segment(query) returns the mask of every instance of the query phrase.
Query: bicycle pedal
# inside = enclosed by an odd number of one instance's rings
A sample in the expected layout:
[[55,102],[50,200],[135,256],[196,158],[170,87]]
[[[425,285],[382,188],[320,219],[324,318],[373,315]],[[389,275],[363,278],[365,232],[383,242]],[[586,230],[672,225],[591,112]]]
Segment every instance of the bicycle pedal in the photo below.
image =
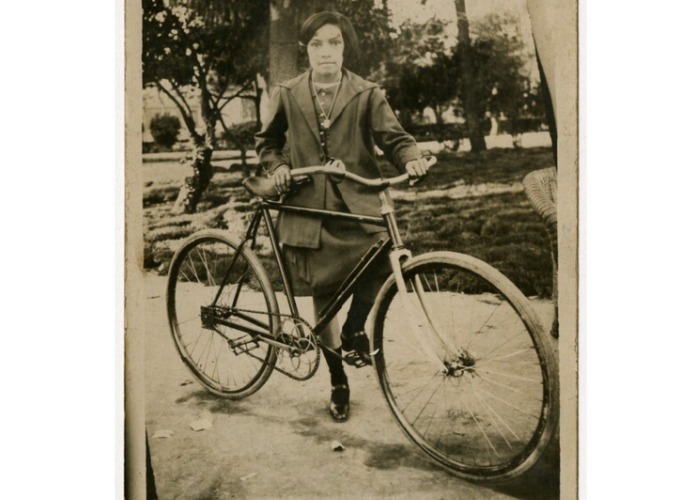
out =
[[353,366],[356,368],[360,368],[371,364],[371,356],[375,355],[380,351],[378,349],[367,354],[361,353],[356,352],[358,351],[350,351],[345,355],[343,356],[343,360],[348,364]]

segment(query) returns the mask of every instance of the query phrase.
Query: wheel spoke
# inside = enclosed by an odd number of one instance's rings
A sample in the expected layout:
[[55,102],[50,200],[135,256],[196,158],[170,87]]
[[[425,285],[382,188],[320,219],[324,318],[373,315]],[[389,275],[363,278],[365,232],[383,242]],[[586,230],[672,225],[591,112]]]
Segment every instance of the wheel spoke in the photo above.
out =
[[207,258],[206,254],[202,249],[198,247],[197,251],[200,256],[200,258],[205,270],[207,283],[210,287],[215,285],[214,278],[211,273],[209,267],[207,263]]
[[411,404],[416,401],[418,397],[425,389],[429,387],[432,382],[437,379],[439,384],[441,374],[435,373],[425,384],[416,389],[410,391],[406,394],[416,393],[414,397],[402,408],[402,412],[406,411]]
[[478,390],[479,394],[483,394],[496,400],[517,411],[524,415],[535,419],[539,419],[539,414],[534,414],[530,413],[515,405],[503,399],[496,396],[492,393],[483,393]]
[[224,344],[220,341],[218,351],[214,360],[214,371],[213,375],[216,376],[217,380],[221,378],[219,372],[219,365],[218,363],[221,352],[222,349]]
[[[208,339],[208,341],[205,348],[203,352],[200,356],[197,362],[198,365],[205,367],[208,360],[209,353],[211,348],[211,345],[213,341],[213,335],[209,334]],[[200,365],[201,359],[206,353],[206,356],[204,365]]]
[[412,335],[401,335],[395,338],[401,339],[400,340],[401,345],[407,346],[409,348],[415,353],[418,354],[419,358],[424,358],[428,355],[421,347],[417,342],[411,342],[411,340],[415,340],[415,336],[411,334]]
[[[428,420],[428,424],[423,434],[426,438],[430,435],[430,431],[434,424],[436,420],[439,420],[438,411],[440,408],[440,400],[438,400],[437,406],[434,406],[431,416]],[[435,439],[436,447],[444,448],[442,440],[447,428],[446,424],[439,427],[439,433]],[[438,390],[442,386],[444,381],[441,381]],[[449,451],[446,450],[446,452],[449,456]]]
[[481,373],[488,373],[516,380],[524,381],[525,382],[537,384],[541,384],[541,380],[536,380],[518,375],[510,374],[494,370],[480,368],[479,371]]
[[[484,399],[481,396],[475,388],[473,383],[470,383],[469,385],[476,399],[486,408],[489,413],[495,417],[497,422],[498,422],[513,435],[516,439],[520,439],[518,435],[503,419],[497,411]],[[512,445],[505,435],[500,431],[500,425],[495,425],[495,426],[505,442],[506,442],[510,449],[513,449]]]
[[508,359],[508,362],[513,362],[509,358],[520,355],[524,353],[528,353],[532,354],[532,348],[529,347],[527,348],[507,354],[491,358],[481,357],[479,361],[481,365],[495,361],[502,361]]
[[481,434],[488,446],[493,452],[497,456],[499,456],[497,451],[482,426],[479,420],[475,415],[470,406],[466,405],[466,404],[460,397],[459,401],[463,403],[463,405],[466,409],[474,423],[477,425]]
[[440,387],[439,383],[433,391],[421,410],[416,417],[412,423],[413,424],[415,424],[415,421],[419,418],[426,408],[434,396],[437,391]]
[[[510,391],[527,397],[529,395],[522,391],[515,388],[511,385],[502,383],[496,381],[491,378],[485,377],[481,374],[480,380],[492,384]],[[540,401],[542,400],[533,399],[533,401]]]
[[514,334],[512,336],[496,347],[492,349],[482,356],[484,358],[488,358],[489,355],[497,351],[514,340],[520,337],[523,332],[527,332],[526,331],[525,327]]
[[[195,352],[200,340],[203,336],[204,329],[200,329],[198,334],[194,341],[194,345],[192,349],[191,348],[191,353]],[[193,344],[192,343],[191,341],[190,344],[186,344],[186,347]]]
[[202,284],[198,274],[197,269],[193,261],[192,262],[192,258],[191,254],[188,254],[188,264],[193,273],[194,279],[196,283]]

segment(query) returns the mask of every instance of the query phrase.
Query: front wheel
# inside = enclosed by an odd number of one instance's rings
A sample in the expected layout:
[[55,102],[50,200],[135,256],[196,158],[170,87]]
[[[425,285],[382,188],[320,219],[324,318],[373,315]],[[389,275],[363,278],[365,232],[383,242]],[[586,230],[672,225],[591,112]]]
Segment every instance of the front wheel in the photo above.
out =
[[400,292],[393,276],[383,285],[370,319],[373,347],[379,350],[373,361],[382,391],[394,417],[406,435],[434,461],[455,475],[474,481],[504,481],[522,474],[538,460],[556,430],[558,418],[558,371],[556,357],[527,299],[505,276],[484,262],[465,255],[449,252],[436,252],[413,259],[402,270],[407,293]]
[[241,246],[226,235],[215,231],[208,231],[192,236],[174,256],[168,276],[167,309],[172,336],[182,360],[199,382],[216,395],[239,400],[257,391],[268,380],[277,358],[277,349],[259,340],[255,332],[263,332],[272,336],[276,335],[279,324],[278,307],[273,289],[264,268],[249,248]]

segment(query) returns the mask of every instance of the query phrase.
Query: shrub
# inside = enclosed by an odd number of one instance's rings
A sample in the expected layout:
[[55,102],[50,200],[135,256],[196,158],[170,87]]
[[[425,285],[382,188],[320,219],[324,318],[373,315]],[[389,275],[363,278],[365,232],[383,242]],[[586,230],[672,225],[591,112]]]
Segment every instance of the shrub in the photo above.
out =
[[177,117],[167,114],[162,115],[158,114],[151,119],[149,126],[150,131],[156,143],[167,148],[171,148],[176,143],[181,126],[180,121]]

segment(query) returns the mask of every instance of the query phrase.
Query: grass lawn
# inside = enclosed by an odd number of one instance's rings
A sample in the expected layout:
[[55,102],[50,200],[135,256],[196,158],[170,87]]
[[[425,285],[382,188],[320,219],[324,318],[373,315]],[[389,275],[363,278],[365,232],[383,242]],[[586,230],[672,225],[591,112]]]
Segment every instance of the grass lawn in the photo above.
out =
[[[439,162],[422,183],[414,188],[404,187],[393,191],[400,228],[407,246],[416,254],[434,250],[450,250],[469,254],[486,261],[508,276],[526,295],[551,296],[552,270],[549,242],[544,225],[531,207],[522,189],[521,180],[528,172],[553,165],[551,148],[530,149],[493,149],[479,155],[468,153],[446,153],[439,155]],[[195,215],[173,215],[170,211],[181,182],[177,175],[168,175],[167,168],[144,165],[145,186],[143,194],[145,251],[144,266],[165,274],[173,253],[186,237],[198,230],[206,228],[228,229],[237,239],[244,232],[251,211],[250,197],[241,184],[241,174],[218,169]],[[275,280],[269,246],[264,241],[258,253]],[[391,166],[383,163],[382,168],[386,175],[396,175]]]

